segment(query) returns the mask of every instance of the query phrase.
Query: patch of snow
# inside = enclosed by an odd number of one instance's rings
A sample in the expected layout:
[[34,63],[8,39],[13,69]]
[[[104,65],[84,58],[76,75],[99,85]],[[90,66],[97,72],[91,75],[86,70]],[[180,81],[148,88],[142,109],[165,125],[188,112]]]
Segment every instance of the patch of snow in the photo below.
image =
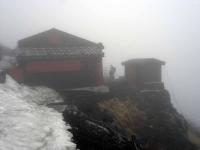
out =
[[0,68],[1,70],[5,70],[10,68],[14,66],[16,63],[16,58],[15,57],[7,56],[3,56],[2,60],[0,62]]
[[108,134],[109,134],[109,131],[105,128],[104,127],[97,124],[88,120],[86,122],[90,125],[96,127],[98,130],[98,128],[104,131]]
[[59,102],[63,99],[54,91],[48,88],[41,87],[31,88],[24,86],[20,85],[14,81],[11,77],[7,76],[6,84],[0,84],[0,147],[1,150],[74,150],[76,146],[71,140],[72,134],[67,130],[71,128],[63,120],[62,114],[51,108],[48,108],[45,104],[52,102]]
[[108,93],[109,92],[109,88],[106,86],[102,85],[102,86],[87,87],[79,88],[71,89],[71,91],[88,91],[100,93]]

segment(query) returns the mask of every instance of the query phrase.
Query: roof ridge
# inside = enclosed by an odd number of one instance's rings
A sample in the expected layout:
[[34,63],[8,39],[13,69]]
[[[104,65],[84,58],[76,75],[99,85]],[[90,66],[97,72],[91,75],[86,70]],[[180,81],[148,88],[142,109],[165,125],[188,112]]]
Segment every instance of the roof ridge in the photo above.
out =
[[38,36],[42,36],[51,32],[54,32],[55,31],[59,33],[64,37],[72,38],[84,41],[86,43],[88,43],[88,45],[99,44],[95,42],[93,42],[91,41],[81,37],[74,35],[70,33],[68,33],[64,31],[54,28],[50,28],[52,29],[49,29],[45,31],[40,32],[26,37],[22,39],[18,40],[18,46],[20,47],[20,44],[19,43],[26,41],[25,40],[33,38],[33,39]]
[[152,61],[160,63],[161,65],[165,65],[165,62],[161,60],[154,58],[132,58],[134,59],[130,59],[126,61],[122,62],[122,65],[124,65],[128,63],[144,63],[150,61]]

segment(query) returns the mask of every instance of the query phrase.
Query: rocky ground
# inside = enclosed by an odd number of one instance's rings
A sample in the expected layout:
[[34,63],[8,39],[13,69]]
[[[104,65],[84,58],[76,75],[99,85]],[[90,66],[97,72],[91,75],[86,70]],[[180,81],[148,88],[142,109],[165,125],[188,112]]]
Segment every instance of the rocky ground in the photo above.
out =
[[195,144],[195,146],[196,144],[199,150],[200,150],[200,129],[198,127],[194,126],[192,122],[190,121],[188,121],[188,125],[189,123],[188,128],[188,136],[191,142]]
[[69,105],[63,114],[65,119],[72,127],[71,132],[73,133],[74,141],[81,150],[90,150],[94,149],[105,150],[126,150],[130,149],[157,150],[195,150],[198,148],[193,144],[191,143],[188,137],[188,127],[184,118],[175,110],[170,101],[170,94],[164,89],[158,90],[134,91],[130,89],[120,89],[118,90],[114,90],[107,94],[81,93],[77,92],[65,95],[65,100]]

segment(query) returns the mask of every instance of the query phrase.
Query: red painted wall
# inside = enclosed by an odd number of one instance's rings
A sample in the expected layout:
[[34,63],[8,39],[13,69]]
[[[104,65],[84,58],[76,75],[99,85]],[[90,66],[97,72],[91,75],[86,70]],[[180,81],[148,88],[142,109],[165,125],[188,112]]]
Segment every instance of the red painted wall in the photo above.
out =
[[41,61],[33,62],[29,64],[26,65],[26,71],[31,73],[52,72],[56,72],[73,71],[80,71],[81,67],[81,64],[79,60],[55,60],[51,61]]
[[44,60],[29,62],[27,62],[27,64],[22,65],[21,68],[17,67],[10,70],[10,75],[15,79],[20,82],[24,82],[23,83],[32,85],[33,82],[35,86],[36,85],[42,83],[42,85],[51,85],[53,86],[58,84],[61,88],[67,87],[68,88],[75,88],[90,86],[98,86],[103,85],[102,61],[102,59],[100,58],[86,58],[88,59],[83,58],[85,59],[55,60]]
[[14,67],[16,68],[11,68],[13,69],[9,70],[9,74],[16,80],[20,82],[23,81],[23,70],[21,68],[17,67]]

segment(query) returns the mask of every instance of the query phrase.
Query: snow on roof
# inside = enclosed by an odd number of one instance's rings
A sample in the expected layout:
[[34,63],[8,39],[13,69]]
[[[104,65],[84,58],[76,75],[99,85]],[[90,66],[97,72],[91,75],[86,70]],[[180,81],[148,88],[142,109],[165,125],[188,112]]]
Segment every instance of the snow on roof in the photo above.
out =
[[98,55],[103,56],[102,47],[101,47],[97,45],[92,45],[94,46],[90,46],[74,47],[56,48],[22,48],[18,49],[18,57],[22,59],[31,58],[36,58],[43,57],[41,58],[50,57],[63,57],[80,56],[85,56]]
[[9,150],[13,149],[18,150],[34,150],[38,149],[57,150],[75,150],[75,144],[71,142],[72,134],[67,130],[71,127],[65,124],[61,113],[59,113],[53,109],[49,108],[44,105],[38,105],[43,104],[50,102],[55,101],[61,101],[60,97],[56,93],[56,92],[50,89],[39,87],[41,88],[31,88],[24,86],[18,84],[8,76],[5,84],[0,84],[0,123],[1,121],[0,128],[1,133],[0,140],[0,146],[2,150]]

